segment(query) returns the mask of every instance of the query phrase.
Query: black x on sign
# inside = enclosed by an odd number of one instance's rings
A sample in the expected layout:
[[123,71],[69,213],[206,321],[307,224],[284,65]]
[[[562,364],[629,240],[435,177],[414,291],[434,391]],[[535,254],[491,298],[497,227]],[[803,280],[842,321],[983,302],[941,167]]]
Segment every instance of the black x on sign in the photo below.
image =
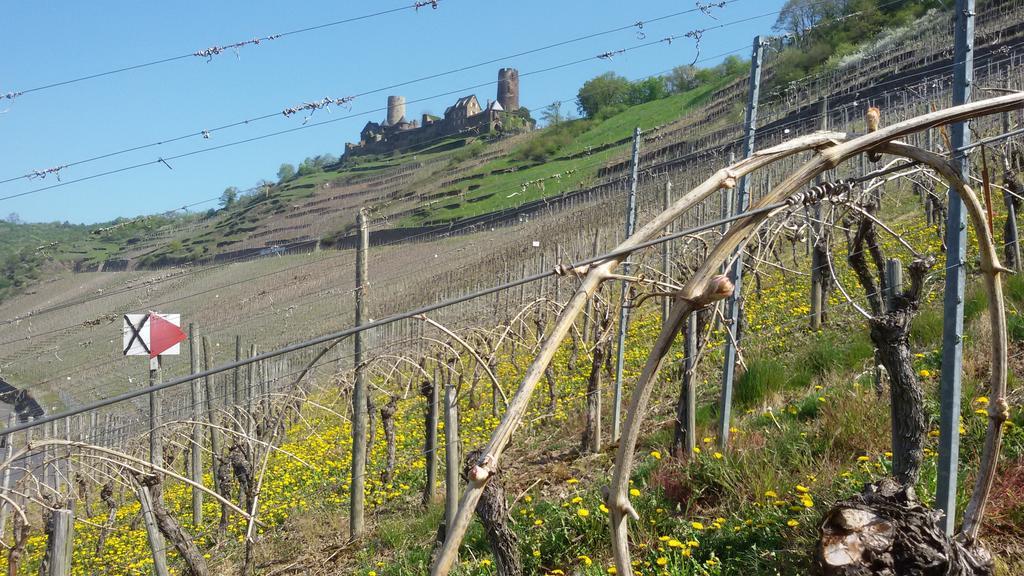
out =
[[149,314],[125,314],[123,331],[124,341],[124,347],[123,351],[124,355],[150,355],[148,327],[147,323],[149,319]]
[[187,335],[180,329],[181,319],[181,314],[167,314],[152,312],[146,314],[124,314],[123,339],[123,354],[128,355],[137,355],[153,357],[164,355],[175,355],[180,354],[180,343],[187,339]]

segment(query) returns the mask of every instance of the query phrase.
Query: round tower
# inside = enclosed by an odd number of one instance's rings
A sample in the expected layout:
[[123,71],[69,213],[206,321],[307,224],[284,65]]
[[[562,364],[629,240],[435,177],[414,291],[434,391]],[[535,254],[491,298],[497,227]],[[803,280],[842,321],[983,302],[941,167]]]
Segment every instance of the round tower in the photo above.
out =
[[511,68],[501,68],[498,75],[497,100],[504,110],[511,112],[519,109],[519,74],[517,69]]
[[405,98],[402,96],[388,96],[388,107],[386,125],[391,126],[398,124],[405,115]]

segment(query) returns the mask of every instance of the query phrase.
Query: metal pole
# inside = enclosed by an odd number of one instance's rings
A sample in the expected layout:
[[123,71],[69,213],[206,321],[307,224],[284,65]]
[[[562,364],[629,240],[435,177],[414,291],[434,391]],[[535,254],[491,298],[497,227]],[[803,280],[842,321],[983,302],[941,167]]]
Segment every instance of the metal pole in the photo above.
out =
[[[623,281],[621,286],[620,297],[620,310],[618,332],[618,343],[616,367],[616,376],[614,388],[612,442],[618,441],[620,430],[622,392],[625,344],[629,321],[628,296],[628,284]],[[633,236],[636,219],[636,199],[641,131],[638,126],[634,131],[631,167],[631,177],[628,198],[625,237]],[[630,263],[628,258],[622,262],[623,275],[628,275],[630,270]]]
[[[191,461],[190,469],[192,480],[201,486],[203,479],[202,444],[202,428],[198,423],[203,421],[203,414],[202,383],[200,379],[194,379],[191,383],[192,418],[194,422],[192,430]],[[193,486],[192,496],[193,525],[197,527],[202,526],[202,514],[203,492]],[[189,323],[188,330],[190,370],[194,374],[198,372],[198,360],[194,335],[194,324]]]
[[884,294],[886,308],[890,311],[894,310],[896,302],[896,298],[902,293],[903,285],[903,267],[901,261],[897,258],[891,258],[886,260],[886,277],[888,281],[885,296]]
[[[353,361],[355,368],[355,382],[353,394],[352,436],[353,440],[352,449],[350,535],[353,539],[361,537],[364,529],[364,501],[367,436],[367,386],[365,370],[363,363],[363,336],[361,331],[354,334],[354,346]],[[362,325],[365,313],[365,294],[367,271],[367,250],[369,241],[366,211],[360,208],[357,218],[359,233],[359,245],[356,256],[355,326]]]
[[[738,250],[729,276],[735,287],[734,294],[727,301],[725,308],[726,327],[727,332],[723,381],[721,394],[718,444],[720,449],[724,449],[728,442],[731,412],[731,406],[737,351],[735,342],[740,311],[742,276],[742,250]],[[754,38],[751,66],[749,95],[746,113],[744,145],[744,158],[749,158],[753,154],[761,73],[765,43],[760,35]],[[735,210],[737,214],[745,212],[748,206],[748,176],[744,176],[739,180]]]
[[[946,234],[947,256],[944,296],[943,338],[940,386],[940,421],[939,454],[936,504],[945,513],[943,524],[946,534],[950,536],[954,533],[959,452],[959,436],[963,343],[963,305],[965,281],[966,235],[966,224],[963,200],[950,188],[947,201],[948,213]],[[955,4],[953,106],[970,102],[973,77],[975,0],[957,0]],[[960,150],[969,143],[970,135],[965,122],[952,124],[953,161],[965,182],[968,177],[968,164],[965,151]]]
[[[4,468],[2,475],[2,484],[0,484],[0,494],[7,496],[9,495],[11,480],[11,467],[9,466]],[[14,437],[9,435],[4,437],[0,442],[3,446],[3,455],[4,461],[8,461],[13,453],[13,443]],[[3,500],[0,504],[0,539],[4,539],[7,516],[7,501]],[[12,409],[8,418],[7,428],[14,426],[17,422],[17,417],[16,412]]]
[[[672,276],[671,271],[670,252],[671,242],[666,242],[662,244],[662,272],[665,277],[665,281],[670,281]],[[664,189],[663,202],[663,209],[667,210],[671,204],[672,186],[671,181],[666,181]],[[670,298],[662,298],[661,307],[661,315],[663,325],[667,320],[670,307]],[[666,232],[672,233],[674,223],[668,225]]]

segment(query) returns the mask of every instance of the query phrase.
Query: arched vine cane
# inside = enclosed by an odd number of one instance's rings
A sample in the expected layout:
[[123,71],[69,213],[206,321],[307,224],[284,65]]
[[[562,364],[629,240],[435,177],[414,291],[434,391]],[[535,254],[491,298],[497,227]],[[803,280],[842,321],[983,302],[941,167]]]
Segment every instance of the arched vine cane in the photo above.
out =
[[[818,150],[817,154],[763,198],[752,209],[773,204],[793,194],[819,174],[856,155],[874,149],[918,160],[941,173],[965,202],[981,246],[981,267],[986,279],[992,335],[990,419],[978,478],[964,519],[963,532],[969,538],[976,537],[995,474],[1003,423],[1008,415],[1005,397],[1007,368],[1005,312],[1000,275],[1006,271],[998,261],[983,209],[974,192],[960,180],[955,169],[943,157],[908,145],[889,142],[918,131],[990,114],[1012,111],[1024,105],[1024,93],[1016,93],[925,114],[852,139],[841,133],[815,133],[766,149],[716,172],[620,244],[615,251],[629,250],[653,238],[689,208],[721,188],[733,188],[738,179],[779,160],[803,151]],[[626,530],[627,516],[635,515],[626,492],[634,450],[651,389],[669,347],[687,314],[723,296],[721,278],[714,276],[723,262],[770,216],[767,212],[737,220],[685,286],[674,296],[670,316],[653,347],[631,398],[624,432],[620,441],[609,499],[614,553],[619,574],[632,575]],[[448,575],[483,488],[524,415],[532,393],[586,302],[626,256],[616,256],[573,273],[587,276],[557,319],[554,328],[527,371],[503,419],[471,473],[451,529],[431,569],[432,576]]]

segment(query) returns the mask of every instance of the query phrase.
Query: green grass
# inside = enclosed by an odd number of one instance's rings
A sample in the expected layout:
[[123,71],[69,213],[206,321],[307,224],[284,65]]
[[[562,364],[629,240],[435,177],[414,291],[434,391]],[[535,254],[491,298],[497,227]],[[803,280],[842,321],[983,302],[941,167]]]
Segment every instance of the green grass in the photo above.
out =
[[696,106],[705,102],[709,96],[733,79],[728,79],[720,82],[701,86],[687,92],[628,108],[624,111],[597,124],[591,129],[579,136],[563,153],[568,154],[584,151],[589,147],[595,147],[605,143],[629,137],[637,126],[644,131],[680,118]]
[[[462,187],[462,198],[444,199],[422,207],[415,213],[400,220],[397,226],[406,227],[445,222],[518,206],[522,203],[571,191],[587,186],[595,179],[600,168],[625,154],[630,146],[626,143],[573,160],[555,160],[534,166],[524,151],[531,144],[527,143],[520,146],[518,159],[515,153],[492,160],[472,173],[487,175],[469,182],[480,187],[470,192]],[[679,118],[702,102],[726,81],[707,85],[685,93],[631,107],[605,120],[575,120],[537,133],[533,138],[551,140],[547,144],[539,146],[546,156],[562,157],[585,151],[590,148],[628,138],[636,127],[647,130]],[[563,138],[547,136],[550,131],[572,134],[571,142],[566,143]],[[514,172],[499,174],[490,173],[512,167],[521,168]],[[544,185],[534,184],[524,188],[522,184],[543,179]],[[588,128],[580,133],[573,128],[574,124]],[[558,173],[560,178],[551,178]]]

